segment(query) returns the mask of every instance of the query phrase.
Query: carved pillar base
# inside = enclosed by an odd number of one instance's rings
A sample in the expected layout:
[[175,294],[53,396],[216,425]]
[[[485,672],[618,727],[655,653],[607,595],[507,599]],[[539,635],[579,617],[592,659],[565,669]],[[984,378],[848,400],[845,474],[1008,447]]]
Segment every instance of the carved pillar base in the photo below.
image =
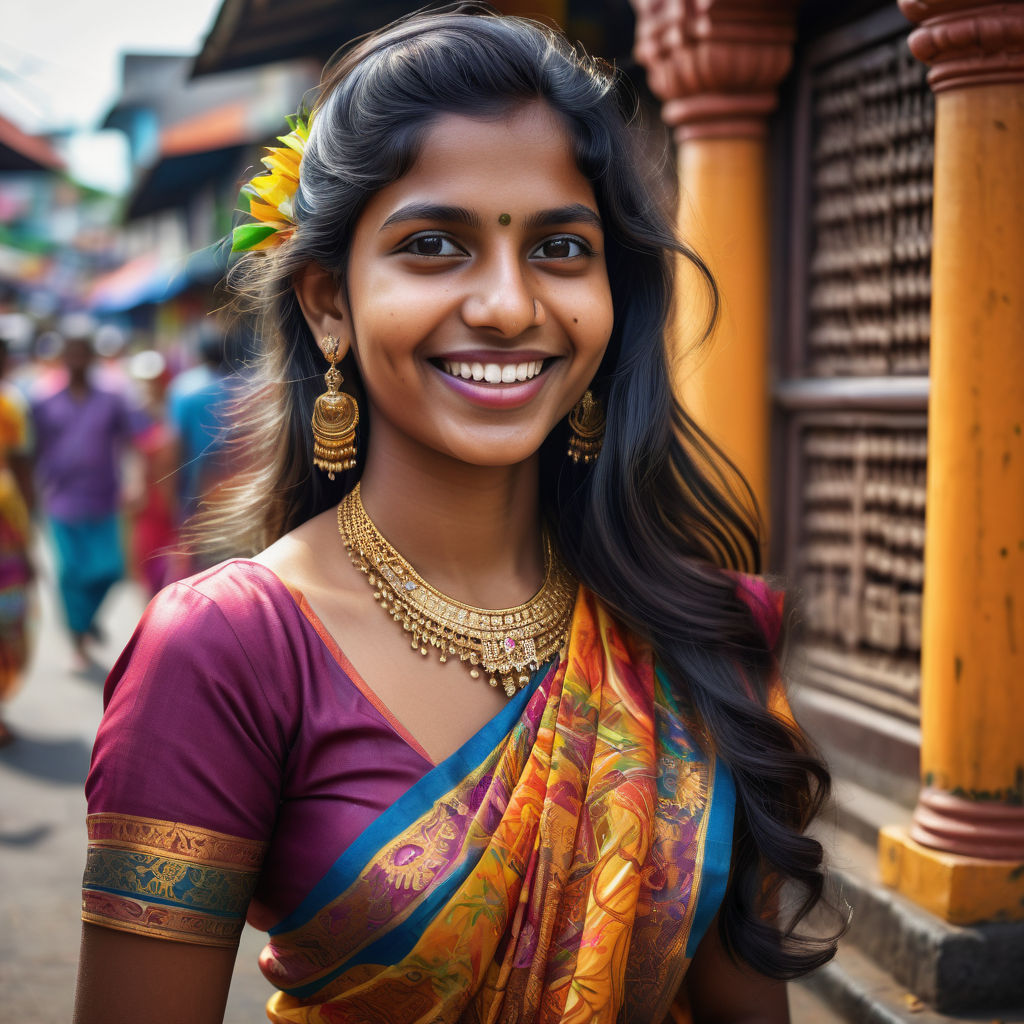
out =
[[895,889],[917,905],[951,924],[966,926],[992,921],[1024,921],[1024,861],[1010,861],[968,857],[929,848],[917,843],[906,830],[895,827],[884,827],[879,834],[879,869],[882,883]]
[[968,799],[941,790],[925,787],[920,794],[909,836],[921,845],[968,857],[1024,862],[1024,807],[1003,803],[994,803]]

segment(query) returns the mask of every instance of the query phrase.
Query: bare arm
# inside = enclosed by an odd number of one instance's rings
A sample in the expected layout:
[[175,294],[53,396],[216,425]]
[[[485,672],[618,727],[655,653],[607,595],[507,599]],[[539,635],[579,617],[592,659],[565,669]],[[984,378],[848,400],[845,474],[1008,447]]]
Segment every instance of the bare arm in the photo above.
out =
[[73,1024],[182,1024],[221,1024],[237,950],[196,945],[147,937],[86,923],[83,932]]
[[766,977],[747,967],[738,966],[732,960],[721,943],[716,916],[701,942],[687,972],[685,984],[689,998],[694,1024],[789,1024],[790,1020],[785,982]]

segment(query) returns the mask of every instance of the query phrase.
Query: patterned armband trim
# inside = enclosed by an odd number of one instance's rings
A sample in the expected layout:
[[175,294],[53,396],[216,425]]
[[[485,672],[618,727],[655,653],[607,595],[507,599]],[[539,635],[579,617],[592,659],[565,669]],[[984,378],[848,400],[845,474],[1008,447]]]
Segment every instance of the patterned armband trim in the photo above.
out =
[[120,930],[196,944],[231,948],[238,943],[266,844],[175,822],[106,813],[88,815],[89,848],[83,883],[83,920]]

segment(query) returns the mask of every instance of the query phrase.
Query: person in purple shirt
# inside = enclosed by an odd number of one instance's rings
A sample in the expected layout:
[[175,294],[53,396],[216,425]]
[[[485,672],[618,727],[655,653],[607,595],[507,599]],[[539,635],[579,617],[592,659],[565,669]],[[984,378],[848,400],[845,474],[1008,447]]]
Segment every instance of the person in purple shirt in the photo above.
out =
[[99,389],[89,375],[94,355],[90,333],[83,326],[65,340],[64,359],[68,374],[67,386],[34,402],[32,407],[36,436],[36,476],[41,508],[51,533],[56,558],[58,586],[79,665],[88,664],[87,640],[98,632],[94,619],[110,587],[123,576],[124,567],[118,515],[120,499],[120,463],[122,452],[138,427],[126,396]]

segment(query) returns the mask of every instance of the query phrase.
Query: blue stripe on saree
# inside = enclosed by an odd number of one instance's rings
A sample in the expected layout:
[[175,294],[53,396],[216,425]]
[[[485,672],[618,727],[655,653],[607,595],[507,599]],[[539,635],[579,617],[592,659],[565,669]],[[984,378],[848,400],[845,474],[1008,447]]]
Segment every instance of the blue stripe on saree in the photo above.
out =
[[[269,931],[271,937],[301,927],[351,885],[383,846],[419,819],[442,797],[458,785],[489,756],[515,726],[534,692],[555,666],[550,662],[537,671],[530,682],[500,712],[453,754],[431,770],[367,827],[345,851],[297,908]],[[423,901],[422,910],[429,920],[449,897],[447,881]],[[366,952],[387,940],[380,939],[352,962],[363,962]],[[462,878],[472,869],[472,863],[462,866]],[[408,938],[399,943],[404,953]]]
[[686,947],[686,958],[692,959],[701,940],[722,903],[727,885],[731,860],[735,801],[735,784],[727,766],[717,755],[712,762],[713,773],[707,800],[709,810],[706,836],[703,851],[703,865],[698,886],[697,903]]

